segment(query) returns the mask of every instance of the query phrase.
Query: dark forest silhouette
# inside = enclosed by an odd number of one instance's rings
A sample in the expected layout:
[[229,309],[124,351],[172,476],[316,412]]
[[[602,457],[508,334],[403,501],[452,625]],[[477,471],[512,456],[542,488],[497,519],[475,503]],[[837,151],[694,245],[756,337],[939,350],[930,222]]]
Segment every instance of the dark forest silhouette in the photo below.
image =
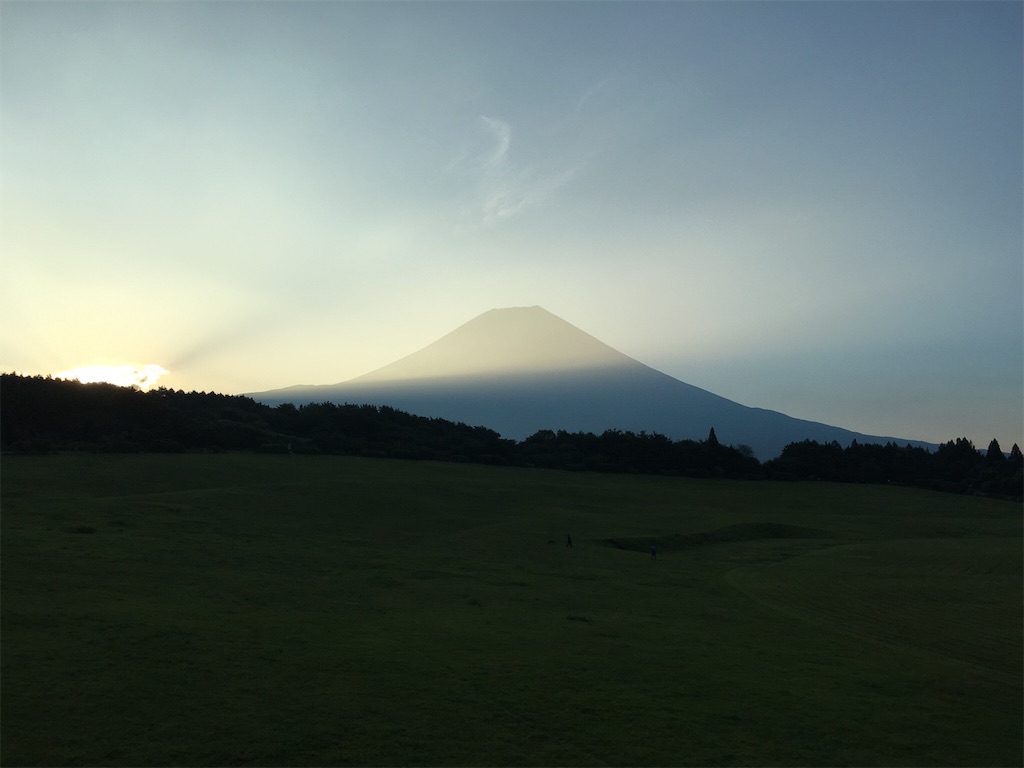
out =
[[759,463],[748,446],[722,446],[712,428],[706,440],[673,440],[656,433],[608,430],[600,434],[541,430],[521,441],[503,439],[495,430],[436,418],[420,417],[387,406],[320,404],[268,406],[247,397],[163,389],[146,392],[107,384],[83,384],[76,381],[5,374],[0,377],[0,448],[7,453],[44,453],[56,451],[163,452],[246,451],[276,453],[329,454],[478,463],[603,472],[663,474],[680,476],[902,484],[947,491],[1021,499],[1024,494],[1024,457],[1016,443],[1007,457],[994,439],[984,453],[965,438],[949,441],[931,452],[921,447],[851,442],[850,446],[809,440],[788,444],[778,457]]

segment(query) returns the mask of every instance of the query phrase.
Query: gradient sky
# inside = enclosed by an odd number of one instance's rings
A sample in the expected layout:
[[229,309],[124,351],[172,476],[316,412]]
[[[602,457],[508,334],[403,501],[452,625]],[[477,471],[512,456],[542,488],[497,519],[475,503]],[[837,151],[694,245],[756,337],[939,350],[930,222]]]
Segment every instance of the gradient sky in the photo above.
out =
[[653,368],[740,402],[860,431],[938,442],[966,435],[978,445],[1024,443],[1024,207],[1021,2],[690,3],[8,2],[0,4],[1,369],[50,374],[87,364],[157,364],[169,370],[161,386],[232,393],[344,381],[406,356],[492,307],[539,305]]

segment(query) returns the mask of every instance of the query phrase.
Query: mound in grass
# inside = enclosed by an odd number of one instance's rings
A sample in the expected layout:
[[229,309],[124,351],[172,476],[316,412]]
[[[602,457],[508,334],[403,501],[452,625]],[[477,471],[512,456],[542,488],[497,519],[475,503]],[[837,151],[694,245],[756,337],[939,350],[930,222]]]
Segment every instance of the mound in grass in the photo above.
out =
[[603,543],[619,549],[638,551],[647,551],[653,546],[660,550],[667,551],[687,549],[704,545],[770,539],[829,539],[836,538],[835,534],[825,530],[781,523],[765,522],[752,522],[735,524],[711,530],[685,534],[675,534],[647,537],[613,538],[605,539]]

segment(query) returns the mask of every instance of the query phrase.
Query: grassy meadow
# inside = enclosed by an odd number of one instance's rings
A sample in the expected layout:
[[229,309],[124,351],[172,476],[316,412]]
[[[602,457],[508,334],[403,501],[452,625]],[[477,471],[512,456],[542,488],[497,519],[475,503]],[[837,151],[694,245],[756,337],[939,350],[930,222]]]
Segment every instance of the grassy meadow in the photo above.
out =
[[1024,555],[1020,504],[901,488],[677,479],[349,458],[229,455],[3,457],[0,527],[0,764],[21,765],[1021,765],[1024,758]]

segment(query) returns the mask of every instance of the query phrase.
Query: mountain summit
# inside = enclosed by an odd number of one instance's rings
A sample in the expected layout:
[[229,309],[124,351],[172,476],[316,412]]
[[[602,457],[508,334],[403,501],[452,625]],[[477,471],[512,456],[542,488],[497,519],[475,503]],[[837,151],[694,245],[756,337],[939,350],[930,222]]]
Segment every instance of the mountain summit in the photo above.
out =
[[666,375],[623,354],[540,307],[493,309],[471,320],[425,348],[371,373],[334,385],[298,386],[252,394],[252,398],[268,404],[326,402],[388,405],[415,414],[488,427],[508,438],[522,439],[542,429],[601,433],[609,429],[656,432],[674,439],[704,439],[713,427],[719,440],[726,444],[750,446],[761,460],[777,456],[786,444],[809,439],[846,445],[853,441],[927,445],[898,438],[871,436],[762,409],[747,407]]
[[368,374],[351,380],[349,384],[460,378],[495,377],[565,373],[627,365],[642,365],[538,306],[490,310],[461,326],[424,349]]

